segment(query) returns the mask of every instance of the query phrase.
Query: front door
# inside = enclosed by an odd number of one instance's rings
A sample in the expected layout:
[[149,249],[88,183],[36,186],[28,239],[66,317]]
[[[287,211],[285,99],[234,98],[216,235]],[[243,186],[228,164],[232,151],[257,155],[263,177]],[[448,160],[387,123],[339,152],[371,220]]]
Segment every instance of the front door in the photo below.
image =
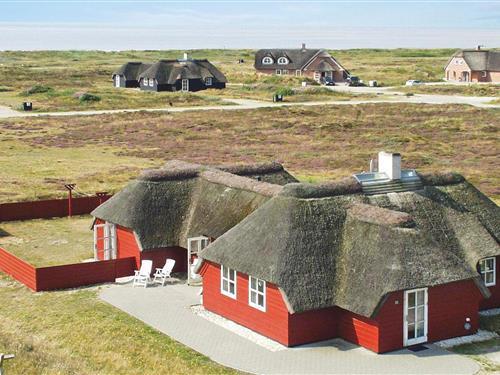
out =
[[182,85],[181,90],[185,92],[189,91],[189,80],[187,79],[182,79]]
[[120,75],[115,75],[115,87],[120,87]]
[[425,342],[427,341],[428,317],[428,303],[427,288],[405,291],[404,306],[404,346],[409,346]]
[[113,223],[106,223],[104,224],[98,224],[94,225],[94,260],[105,260],[116,259],[117,256],[116,227]]

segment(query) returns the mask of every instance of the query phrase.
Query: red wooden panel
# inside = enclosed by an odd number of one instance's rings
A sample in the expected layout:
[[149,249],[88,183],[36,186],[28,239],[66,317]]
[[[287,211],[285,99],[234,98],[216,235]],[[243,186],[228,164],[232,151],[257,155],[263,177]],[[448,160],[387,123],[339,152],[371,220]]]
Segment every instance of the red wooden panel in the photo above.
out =
[[69,288],[97,284],[107,282],[112,282],[118,277],[132,275],[134,268],[134,258],[125,258],[112,260],[91,262],[39,268],[36,269],[37,291],[44,291]]
[[4,249],[0,247],[0,270],[2,271],[24,284],[32,290],[36,290],[36,283],[35,268],[31,265],[24,261],[18,258]]
[[373,320],[339,308],[338,332],[340,337],[346,340],[359,345],[376,352],[379,352],[379,330],[377,322]]
[[496,257],[496,285],[488,288],[491,293],[490,298],[482,299],[480,303],[480,310],[483,310],[495,308],[500,308],[500,257]]
[[[63,217],[67,216],[68,212],[68,199],[52,199],[50,200],[44,200],[24,202],[4,203],[0,205],[0,221],[6,221],[23,220],[40,218]],[[88,214],[99,205],[100,200],[99,197],[94,196],[90,197],[85,197],[73,198],[72,203],[73,214],[75,215]],[[110,198],[110,196],[106,196],[102,198],[102,202]]]
[[293,346],[330,339],[338,337],[338,329],[339,309],[335,307],[294,314],[289,315],[289,346]]
[[237,274],[237,299],[233,299],[220,293],[220,266],[206,261],[203,277],[203,304],[206,309],[232,320],[263,335],[271,338],[285,345],[289,345],[288,334],[288,311],[280,293],[277,287],[271,284],[267,283],[266,288],[267,309],[265,313],[248,305],[248,276],[240,273]]
[[187,250],[181,247],[173,247],[169,248],[165,248],[145,251],[141,252],[140,257],[141,260],[153,260],[153,272],[157,268],[161,268],[165,265],[166,259],[170,258],[176,261],[173,272],[187,272]]

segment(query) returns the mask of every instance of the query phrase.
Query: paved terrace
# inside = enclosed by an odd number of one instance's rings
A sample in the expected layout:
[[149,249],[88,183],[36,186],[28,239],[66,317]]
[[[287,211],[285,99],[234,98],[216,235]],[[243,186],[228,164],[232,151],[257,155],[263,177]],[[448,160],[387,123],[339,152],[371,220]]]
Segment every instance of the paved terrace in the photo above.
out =
[[338,374],[342,373],[385,374],[429,374],[473,374],[479,370],[478,364],[471,360],[432,345],[427,350],[416,352],[405,350],[379,355],[340,339],[331,340],[317,344],[285,349],[278,351],[272,351],[200,316],[193,313],[190,306],[200,304],[199,287],[191,287],[181,283],[161,287],[133,288],[130,284],[106,286],[101,292],[100,298],[187,346],[209,357],[220,364],[250,373],[269,374],[287,373],[302,374]]

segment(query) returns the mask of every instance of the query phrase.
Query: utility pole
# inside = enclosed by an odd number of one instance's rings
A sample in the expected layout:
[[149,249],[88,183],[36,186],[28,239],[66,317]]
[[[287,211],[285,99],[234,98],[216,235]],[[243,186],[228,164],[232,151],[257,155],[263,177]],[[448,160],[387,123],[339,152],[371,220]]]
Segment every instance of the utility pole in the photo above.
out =
[[16,356],[13,354],[6,354],[0,353],[0,375],[5,375],[5,372],[3,368],[4,360],[12,359]]

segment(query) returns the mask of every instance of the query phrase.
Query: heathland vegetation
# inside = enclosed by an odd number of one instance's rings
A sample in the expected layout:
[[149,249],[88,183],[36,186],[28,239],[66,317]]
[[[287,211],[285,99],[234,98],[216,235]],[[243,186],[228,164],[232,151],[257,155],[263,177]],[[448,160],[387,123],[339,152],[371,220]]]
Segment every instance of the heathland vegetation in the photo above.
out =
[[[208,90],[196,93],[159,93],[141,92],[134,90],[119,90],[112,87],[111,73],[127,61],[155,61],[159,59],[180,58],[184,51],[125,51],[121,52],[77,51],[0,52],[0,104],[18,108],[23,101],[33,101],[35,111],[58,111],[100,109],[134,108],[223,104],[220,99],[224,97],[247,98],[271,100],[273,94],[281,90],[289,90],[299,86],[303,78],[291,76],[283,77],[258,74],[253,67],[255,50],[201,50],[187,51],[192,58],[208,58],[225,73],[230,83],[226,90]],[[333,50],[329,52],[354,75],[359,76],[366,81],[377,80],[379,84],[387,86],[403,84],[407,79],[420,79],[426,81],[438,81],[442,79],[444,64],[455,50],[449,49],[434,49],[430,50],[402,49],[387,50],[379,49]],[[290,101],[327,100],[350,100],[352,94],[313,89],[288,96]]]

